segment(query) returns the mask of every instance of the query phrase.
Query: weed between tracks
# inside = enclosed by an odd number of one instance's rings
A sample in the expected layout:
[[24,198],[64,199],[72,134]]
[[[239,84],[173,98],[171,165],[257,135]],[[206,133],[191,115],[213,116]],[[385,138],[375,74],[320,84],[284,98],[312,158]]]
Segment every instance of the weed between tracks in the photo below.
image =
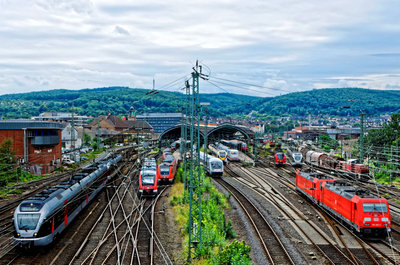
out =
[[[202,172],[202,186],[201,190],[202,198],[202,202],[201,206],[202,210],[202,247],[196,250],[194,255],[193,264],[251,264],[250,255],[250,247],[241,242],[234,240],[235,235],[230,220],[227,223],[223,210],[230,207],[226,196],[218,191],[209,178],[204,176],[204,172]],[[188,249],[188,234],[189,212],[189,192],[184,190],[184,184],[181,182],[183,173],[182,167],[177,171],[176,183],[170,192],[170,202],[173,207],[176,223],[180,230],[182,235],[183,247],[181,255],[183,260],[187,259]]]

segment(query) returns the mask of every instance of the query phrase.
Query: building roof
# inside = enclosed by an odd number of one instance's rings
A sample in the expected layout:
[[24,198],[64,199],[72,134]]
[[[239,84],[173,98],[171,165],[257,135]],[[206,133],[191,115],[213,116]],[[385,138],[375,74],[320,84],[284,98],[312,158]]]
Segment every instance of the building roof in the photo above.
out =
[[29,120],[22,119],[20,120],[1,120],[0,123],[0,130],[13,130],[32,129],[62,129],[62,124],[54,122],[41,121]]
[[143,129],[152,130],[153,128],[147,121],[137,120],[125,120],[126,124],[127,122],[129,126],[129,128],[133,129],[137,129],[138,130]]
[[100,116],[95,118],[93,121],[88,124],[89,127],[93,127],[97,125],[99,121],[103,121],[103,120],[111,124],[113,127],[121,129],[128,128],[129,126],[129,124],[125,121],[121,119],[114,115],[110,115],[101,115]]
[[182,117],[182,113],[143,113],[145,114],[135,116],[138,118],[145,118],[162,117],[175,117],[180,118]]

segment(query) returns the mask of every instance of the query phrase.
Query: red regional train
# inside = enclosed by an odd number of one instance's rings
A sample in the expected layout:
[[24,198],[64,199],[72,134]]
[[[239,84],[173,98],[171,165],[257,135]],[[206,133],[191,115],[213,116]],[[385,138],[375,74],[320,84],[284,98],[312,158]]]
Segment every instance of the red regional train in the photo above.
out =
[[280,150],[278,151],[276,151],[275,154],[274,159],[275,165],[280,166],[280,165],[284,165],[286,162],[286,156],[284,152]]
[[296,189],[309,198],[316,204],[340,221],[346,224],[361,235],[370,238],[386,238],[390,232],[391,220],[388,201],[384,198],[378,197],[361,188],[351,185],[346,182],[327,177],[321,174],[302,172],[298,171],[296,175]]
[[[174,177],[177,169],[177,160],[174,158],[172,161],[168,160],[168,159],[163,161],[158,167],[157,170],[157,177],[160,182],[171,183],[174,181]],[[167,158],[169,158],[168,155]]]
[[156,167],[156,163],[154,159],[152,159],[146,158],[145,161],[144,165],[141,170],[139,176],[139,197],[146,196],[156,196],[158,192],[157,181],[158,183],[157,176]]

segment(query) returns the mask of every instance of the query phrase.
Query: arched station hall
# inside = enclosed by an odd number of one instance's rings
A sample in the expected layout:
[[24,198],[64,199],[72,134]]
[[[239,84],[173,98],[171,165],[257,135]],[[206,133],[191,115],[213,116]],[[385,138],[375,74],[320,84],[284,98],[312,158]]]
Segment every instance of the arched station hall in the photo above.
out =
[[[248,128],[244,126],[229,124],[222,124],[216,127],[214,126],[212,127],[200,126],[200,141],[203,145],[206,134],[208,143],[213,143],[222,139],[243,139],[248,145],[250,139],[254,139],[255,135],[253,131]],[[159,148],[166,147],[170,145],[174,141],[178,140],[181,136],[182,127],[180,123],[162,132],[158,138],[159,144]],[[188,140],[190,140],[190,126],[187,129]]]

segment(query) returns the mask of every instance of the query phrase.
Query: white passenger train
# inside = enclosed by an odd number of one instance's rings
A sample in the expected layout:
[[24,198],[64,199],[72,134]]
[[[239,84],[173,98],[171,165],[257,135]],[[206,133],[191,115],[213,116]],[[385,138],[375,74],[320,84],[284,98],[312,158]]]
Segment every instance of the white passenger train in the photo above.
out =
[[227,151],[220,149],[217,148],[214,144],[210,144],[208,147],[216,157],[217,157],[223,161],[226,161],[227,157]]
[[221,150],[225,150],[227,153],[227,159],[230,161],[239,161],[239,151],[234,149],[232,149],[228,147],[223,144],[219,143],[215,143],[216,147]]
[[14,241],[16,245],[28,248],[28,247],[45,246],[51,244],[59,234],[63,232],[82,210],[87,206],[106,184],[108,178],[117,164],[123,158],[119,154],[115,156],[99,162],[89,167],[74,175],[67,181],[61,182],[56,186],[42,191],[24,201],[15,209],[13,221],[15,229],[14,234]]
[[292,166],[295,167],[302,167],[302,161],[303,157],[301,153],[296,151],[292,151],[289,147],[289,149],[287,149],[287,152],[293,162],[292,161]]
[[215,177],[221,177],[223,174],[224,168],[222,160],[211,155],[205,154],[204,152],[200,152],[200,161],[206,169],[206,171],[210,176]]

